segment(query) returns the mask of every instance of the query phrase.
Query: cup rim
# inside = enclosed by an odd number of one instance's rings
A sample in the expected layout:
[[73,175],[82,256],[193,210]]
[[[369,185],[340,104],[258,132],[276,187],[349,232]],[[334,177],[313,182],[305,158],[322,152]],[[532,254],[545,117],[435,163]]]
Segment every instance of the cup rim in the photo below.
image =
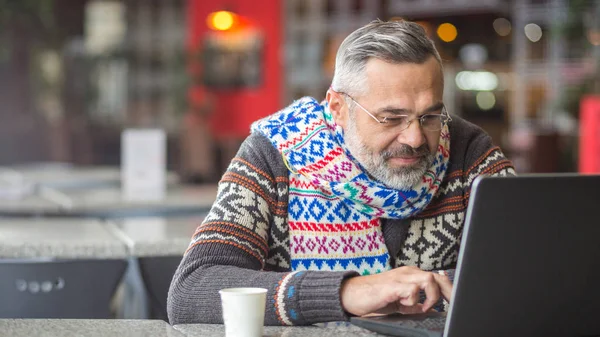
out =
[[242,295],[253,295],[266,294],[268,290],[266,288],[244,287],[239,287],[235,288],[227,288],[219,290],[220,294],[244,296]]

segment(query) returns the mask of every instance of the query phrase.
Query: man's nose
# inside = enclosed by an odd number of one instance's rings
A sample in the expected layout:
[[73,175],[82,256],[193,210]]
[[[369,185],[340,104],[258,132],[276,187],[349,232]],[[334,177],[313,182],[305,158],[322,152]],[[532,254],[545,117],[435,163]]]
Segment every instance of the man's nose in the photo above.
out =
[[412,120],[408,128],[402,131],[398,136],[398,141],[401,143],[406,144],[410,146],[415,149],[421,146],[426,143],[426,139],[420,124],[419,120]]

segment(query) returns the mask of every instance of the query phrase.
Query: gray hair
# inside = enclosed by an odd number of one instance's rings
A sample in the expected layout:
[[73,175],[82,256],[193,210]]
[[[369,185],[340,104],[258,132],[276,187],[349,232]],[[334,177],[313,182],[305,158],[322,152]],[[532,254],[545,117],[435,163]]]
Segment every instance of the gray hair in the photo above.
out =
[[379,20],[375,20],[351,33],[341,44],[336,55],[335,70],[331,86],[333,90],[353,95],[363,94],[368,90],[364,73],[367,61],[371,58],[375,58],[392,63],[413,63],[422,64],[433,55],[442,66],[442,61],[433,41],[429,39],[424,29],[419,24],[408,21],[392,21],[386,22]]

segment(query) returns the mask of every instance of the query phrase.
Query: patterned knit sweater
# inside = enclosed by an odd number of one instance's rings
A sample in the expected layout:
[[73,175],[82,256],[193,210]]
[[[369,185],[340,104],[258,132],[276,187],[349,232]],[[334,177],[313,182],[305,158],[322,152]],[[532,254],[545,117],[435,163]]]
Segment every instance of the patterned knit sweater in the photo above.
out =
[[[167,308],[170,324],[209,323],[222,323],[221,305],[218,290],[233,287],[260,287],[268,289],[265,322],[269,325],[300,325],[349,319],[340,304],[340,285],[345,278],[355,276],[357,272],[311,271],[291,272],[288,218],[289,174],[280,154],[265,136],[253,132],[245,141],[220,182],[217,199],[208,215],[196,231],[170,286]],[[510,161],[506,159],[499,148],[492,145],[491,138],[480,128],[454,115],[450,126],[451,146],[448,170],[437,194],[423,211],[412,218],[401,220],[382,219],[382,228],[385,244],[391,256],[392,267],[416,266],[424,270],[442,270],[453,269],[457,261],[462,230],[472,182],[479,175],[514,175],[514,169]]]

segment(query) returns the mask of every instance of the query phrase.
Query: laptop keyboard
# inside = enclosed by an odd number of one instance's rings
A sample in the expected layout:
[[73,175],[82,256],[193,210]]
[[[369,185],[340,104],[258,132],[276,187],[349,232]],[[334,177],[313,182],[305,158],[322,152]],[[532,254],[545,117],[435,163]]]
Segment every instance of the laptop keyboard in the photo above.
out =
[[351,317],[351,323],[372,331],[387,335],[406,337],[442,337],[445,326],[446,318],[446,313],[428,313],[426,314],[405,315],[399,314],[394,314],[381,316],[363,317]]
[[446,317],[429,317],[431,318],[426,318],[422,320],[404,320],[397,323],[404,327],[410,327],[414,328],[431,330],[436,331],[443,331],[445,326]]

